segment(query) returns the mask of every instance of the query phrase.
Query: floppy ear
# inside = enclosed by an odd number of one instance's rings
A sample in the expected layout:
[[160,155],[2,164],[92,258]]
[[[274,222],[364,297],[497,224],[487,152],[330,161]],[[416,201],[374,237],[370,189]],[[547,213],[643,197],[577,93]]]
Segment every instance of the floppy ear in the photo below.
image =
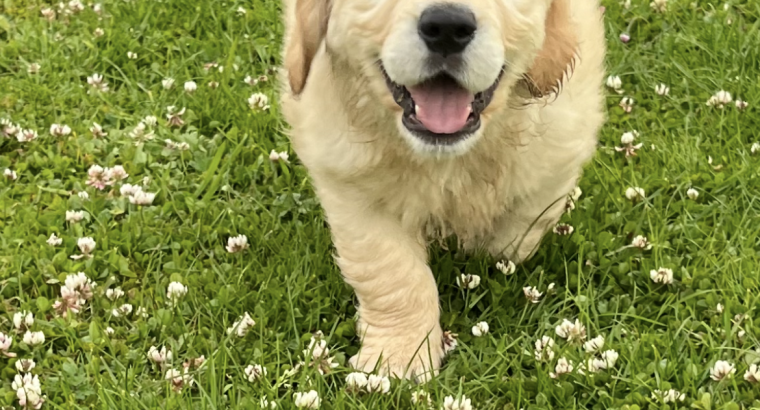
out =
[[534,97],[540,97],[553,93],[557,93],[561,90],[565,76],[569,77],[574,69],[578,40],[571,21],[571,8],[569,0],[554,0],[551,5],[546,18],[545,27],[545,39],[543,45],[526,77],[529,90]]
[[294,14],[294,18],[289,18],[290,28],[290,36],[285,50],[284,65],[288,72],[289,82],[292,91],[295,95],[299,95],[305,86],[312,62],[326,34],[331,4],[330,0],[294,0],[289,3],[295,3],[295,9],[286,11]]

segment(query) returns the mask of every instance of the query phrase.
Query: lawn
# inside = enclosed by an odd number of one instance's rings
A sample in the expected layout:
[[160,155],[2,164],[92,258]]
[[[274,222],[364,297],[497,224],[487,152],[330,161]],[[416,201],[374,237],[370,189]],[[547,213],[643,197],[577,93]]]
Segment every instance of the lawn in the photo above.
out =
[[[357,349],[354,298],[333,262],[330,235],[306,172],[285,137],[274,79],[282,30],[279,1],[106,0],[97,4],[4,0],[0,5],[0,171],[0,343],[0,408],[35,407],[62,409],[211,409],[275,407],[289,410],[319,397],[321,409],[428,408],[444,408],[473,409],[760,409],[760,349],[760,120],[760,3],[750,0],[713,4],[703,0],[605,2],[609,73],[608,120],[600,137],[599,150],[580,183],[582,193],[562,222],[570,226],[548,234],[536,256],[509,275],[497,260],[433,247],[430,258],[441,295],[443,328],[459,336],[438,377],[424,386],[393,380],[387,393],[380,379],[360,389],[362,378],[344,366]],[[457,278],[478,274],[480,286],[460,288]],[[543,350],[535,350],[544,336],[554,341]]]

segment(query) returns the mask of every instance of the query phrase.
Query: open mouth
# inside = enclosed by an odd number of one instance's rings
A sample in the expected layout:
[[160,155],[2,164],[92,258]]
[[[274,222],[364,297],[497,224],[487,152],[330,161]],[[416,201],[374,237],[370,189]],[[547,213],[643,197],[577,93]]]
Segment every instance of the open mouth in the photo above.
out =
[[465,139],[477,131],[481,126],[481,113],[490,103],[500,80],[500,76],[487,90],[474,94],[460,85],[454,78],[445,73],[439,74],[419,84],[407,87],[393,82],[381,67],[388,87],[395,101],[403,110],[402,123],[411,133],[428,143],[436,145],[450,145]]

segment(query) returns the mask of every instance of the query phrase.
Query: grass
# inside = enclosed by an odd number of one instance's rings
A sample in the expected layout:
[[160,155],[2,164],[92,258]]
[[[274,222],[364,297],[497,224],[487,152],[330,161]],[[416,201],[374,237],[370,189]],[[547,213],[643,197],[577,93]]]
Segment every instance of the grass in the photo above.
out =
[[[635,0],[629,8],[605,0],[609,72],[622,78],[624,93],[608,92],[609,119],[600,136],[600,149],[581,181],[582,197],[563,221],[575,227],[572,236],[547,235],[538,254],[509,277],[496,270],[494,260],[433,248],[432,263],[441,295],[443,327],[459,334],[459,343],[434,382],[419,387],[394,380],[389,394],[353,394],[345,392],[346,360],[357,351],[354,298],[332,261],[330,236],[305,171],[292,151],[289,163],[269,161],[269,152],[289,151],[272,79],[250,86],[243,77],[269,75],[277,64],[282,28],[279,1],[105,0],[100,15],[87,6],[79,13],[47,21],[39,10],[55,6],[34,0],[7,0],[0,4],[0,117],[38,131],[37,140],[0,139],[0,169],[9,168],[18,178],[0,180],[0,332],[14,337],[10,350],[17,358],[0,358],[0,407],[19,406],[12,384],[18,358],[34,358],[47,409],[258,408],[262,396],[284,408],[294,408],[293,392],[317,390],[324,409],[412,408],[412,391],[428,391],[438,409],[446,396],[465,394],[477,409],[760,409],[758,386],[742,379],[750,364],[760,361],[760,292],[760,156],[751,156],[751,144],[759,142],[760,72],[760,2],[740,0],[724,4],[670,0],[666,13],[655,12],[645,0]],[[549,378],[560,356],[581,364],[592,355],[558,338],[554,328],[564,319],[577,319],[587,327],[588,337],[605,336],[605,348],[620,353],[614,368]],[[98,285],[80,313],[63,317],[53,308],[67,275],[82,271]],[[315,331],[322,331],[339,367],[323,376],[307,365],[291,375]],[[128,179],[100,191],[86,184],[89,167],[124,165]],[[164,372],[203,354],[205,365],[192,372],[194,383],[175,394]],[[32,330],[44,332],[45,342],[31,347],[11,322],[15,312],[33,312]],[[157,196],[151,206],[131,205],[119,191],[121,183],[142,184]],[[148,115],[158,116],[154,139],[136,147],[129,133]],[[721,88],[749,103],[747,109],[708,107],[705,102]],[[643,146],[632,159],[614,150],[622,133],[638,129]],[[534,342],[547,334],[556,340],[556,357],[546,364],[533,358]],[[164,369],[146,358],[150,346],[165,346],[173,352],[173,362]],[[246,311],[257,322],[243,339],[225,331]],[[712,381],[709,371],[718,360],[726,360],[737,368],[732,378]],[[97,242],[92,258],[73,260],[80,237],[91,237]],[[468,292],[457,288],[455,278],[462,273],[481,275],[482,285]],[[182,128],[166,125],[166,106],[187,107]],[[228,237],[246,234],[250,248],[232,255],[225,250]],[[265,112],[251,110],[246,99],[258,92],[268,95],[272,107]],[[544,293],[551,282],[557,285],[536,304],[527,302],[521,288],[534,285]],[[661,267],[673,269],[672,285],[654,284],[648,273]],[[684,393],[684,401],[665,404],[651,393],[672,388]],[[189,292],[173,305],[166,296],[172,280],[186,285]],[[269,370],[262,380],[248,382],[243,369],[257,363]],[[655,245],[647,252],[627,247],[635,235],[645,235]],[[85,77],[103,73],[109,92],[92,91]],[[633,203],[623,196],[627,187],[644,188],[647,199]],[[469,330],[479,321],[488,321],[491,333],[476,339]],[[67,124],[73,132],[55,137],[48,131],[52,123]],[[622,96],[634,97],[635,107],[628,115],[618,105]],[[83,221],[65,222],[66,210],[84,210]],[[166,149],[164,139],[188,143],[188,150]],[[104,293],[118,286],[127,294],[112,302]],[[96,121],[109,135],[95,139],[89,129]],[[133,312],[116,316],[112,309],[131,303]],[[184,92],[182,83],[192,80],[199,84],[195,93]],[[658,83],[670,85],[669,96],[654,94]],[[53,232],[64,241],[58,247],[45,243]],[[167,91],[160,82],[170,76],[177,82]],[[700,193],[695,201],[686,196],[689,187]],[[632,37],[626,45],[617,38],[623,31]],[[32,62],[41,65],[37,74],[27,73]]]

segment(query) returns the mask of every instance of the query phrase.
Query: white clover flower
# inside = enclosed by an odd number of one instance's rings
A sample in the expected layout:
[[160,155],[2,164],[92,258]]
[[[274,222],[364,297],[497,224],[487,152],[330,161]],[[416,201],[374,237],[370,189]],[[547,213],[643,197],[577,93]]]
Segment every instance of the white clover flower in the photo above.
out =
[[65,136],[70,134],[72,130],[71,129],[68,125],[62,124],[52,124],[50,128],[50,133],[54,136],[58,137]]
[[726,105],[730,104],[732,101],[732,97],[730,93],[724,90],[720,90],[709,99],[706,103],[706,105],[711,106],[716,106],[722,109]]
[[593,353],[599,351],[603,348],[605,340],[603,336],[600,335],[586,342],[585,342],[583,346],[586,352]]
[[482,321],[473,326],[471,330],[473,335],[476,337],[480,337],[485,335],[489,333],[489,326],[487,322],[483,321]]
[[748,102],[741,100],[737,99],[735,102],[735,105],[738,110],[741,111],[745,110],[748,106],[749,105]]
[[115,334],[115,330],[112,327],[108,326],[107,326],[105,330],[105,333],[109,336],[111,336]]
[[710,370],[710,377],[715,381],[719,381],[725,378],[731,378],[736,371],[734,365],[727,361],[719,360],[714,365]]
[[459,398],[455,398],[452,396],[446,396],[444,399],[443,410],[474,410],[471,401],[472,400],[463,395]]
[[27,72],[30,74],[35,74],[39,73],[41,67],[40,64],[36,63],[31,63],[27,68]]
[[514,274],[516,270],[516,266],[514,262],[507,260],[505,261],[503,260],[496,263],[496,268],[503,274],[508,276]]
[[12,170],[6,168],[3,173],[4,177],[12,181],[17,179],[18,177],[16,172]]
[[135,141],[135,145],[138,146],[142,144],[143,142],[151,140],[155,138],[155,134],[153,130],[148,128],[146,124],[142,120],[130,131],[129,136]]
[[559,223],[553,228],[553,232],[558,235],[563,236],[571,235],[574,231],[574,228],[570,225],[563,223]]
[[127,54],[128,59],[132,59],[133,60],[138,58],[138,55],[135,53],[131,51],[128,51]]
[[687,191],[687,196],[692,200],[697,200],[699,196],[699,191],[693,188],[689,188]]
[[719,313],[723,313],[724,309],[724,306],[720,303],[719,302],[716,306],[716,311]]
[[23,343],[31,346],[35,346],[44,343],[45,339],[45,335],[42,331],[34,332],[27,330],[23,337]]
[[666,403],[680,401],[684,401],[686,396],[682,393],[674,389],[670,389],[666,391],[654,390],[651,396],[653,400],[654,399],[661,399],[663,403]]
[[622,81],[620,77],[611,75],[607,78],[606,82],[606,86],[614,90],[619,93],[623,92],[622,91]]
[[80,305],[84,305],[86,301],[92,298],[93,294],[93,289],[95,288],[96,284],[88,278],[84,272],[77,272],[79,273],[67,275],[61,291],[64,298],[68,298],[75,299]]
[[52,233],[50,237],[46,241],[48,245],[53,246],[57,246],[61,245],[63,241],[61,238],[57,237],[55,233]]
[[269,408],[270,409],[274,409],[277,407],[277,403],[273,401],[274,402],[269,402],[267,398],[262,396],[259,402],[259,406],[261,409],[265,409]]
[[578,369],[579,374],[585,374],[586,369],[587,370],[592,373],[596,373],[606,368],[606,364],[603,359],[595,358],[589,358],[586,363],[579,364]]
[[757,364],[752,364],[746,372],[745,371],[744,379],[749,382],[754,384],[760,382],[760,369]]
[[293,394],[294,402],[295,406],[299,408],[312,409],[317,409],[320,407],[321,401],[317,391],[311,390],[307,392],[297,392]]
[[249,247],[248,242],[247,235],[240,235],[228,238],[228,242],[226,248],[229,253],[236,253],[244,250]]
[[41,387],[38,376],[26,373],[22,375],[17,373],[11,386],[16,392],[17,398],[21,407],[27,409],[40,409],[45,400],[41,396]]
[[543,294],[535,287],[529,286],[523,288],[523,292],[527,300],[531,303],[536,304],[540,302],[540,298],[541,298]]
[[586,329],[584,325],[577,319],[576,319],[574,323],[566,319],[563,319],[562,323],[555,328],[555,331],[558,336],[571,342],[582,342],[586,337]]
[[43,17],[45,17],[46,20],[51,21],[55,20],[56,16],[56,12],[52,9],[47,7],[43,7],[42,9],[41,7],[41,13]]
[[346,388],[348,391],[356,393],[367,386],[368,380],[367,375],[361,372],[352,372],[346,376]]
[[249,329],[255,325],[255,321],[251,318],[248,312],[244,312],[246,313],[233,323],[232,327],[228,328],[227,331],[228,334],[235,334],[239,337],[244,337],[248,333]]
[[191,93],[197,90],[197,84],[193,81],[188,81],[184,83],[184,90],[189,93]]
[[81,221],[84,217],[85,213],[82,211],[68,211],[68,209],[65,213],[65,218],[66,222],[75,223],[77,223]]
[[13,316],[13,320],[14,328],[19,330],[23,330],[28,329],[32,327],[34,323],[34,318],[33,313],[25,311],[18,311]]
[[129,203],[140,206],[147,206],[152,204],[155,198],[156,194],[143,191],[139,190],[132,195],[128,197]]
[[270,108],[269,103],[268,97],[264,94],[260,93],[255,93],[250,96],[248,102],[250,108],[255,111],[265,111]]
[[760,142],[756,142],[751,145],[750,150],[751,154],[754,155],[760,153]]
[[650,6],[654,11],[662,13],[666,11],[667,9],[667,0],[653,0],[650,4]]
[[139,317],[145,318],[149,317],[149,315],[144,307],[138,307],[137,312],[136,310],[136,315]]
[[467,274],[462,274],[456,278],[456,282],[458,286],[464,289],[474,289],[480,285],[481,279],[479,275]]
[[77,245],[82,255],[73,255],[71,259],[80,259],[83,257],[92,257],[91,253],[93,252],[96,246],[96,243],[94,239],[90,237],[83,237],[78,239]]
[[211,81],[207,84],[209,88],[214,89],[218,88],[219,84],[219,82],[215,81]]
[[411,402],[414,404],[418,404],[426,406],[429,408],[431,408],[433,404],[430,394],[424,391],[419,390],[411,393]]
[[97,123],[93,123],[93,125],[89,130],[95,138],[102,137],[109,135],[103,130],[102,126]]
[[661,83],[656,86],[655,89],[656,94],[661,96],[665,96],[669,95],[670,89],[667,85]]
[[187,368],[183,368],[182,370],[170,369],[166,372],[165,379],[169,381],[172,386],[172,390],[178,393],[187,385],[188,386],[193,383],[193,379],[192,374],[189,373]]
[[103,29],[99,27],[93,31],[93,35],[96,37],[102,37],[105,33]]
[[167,90],[171,89],[173,87],[175,80],[172,78],[165,78],[161,83],[163,88]]
[[133,309],[132,305],[127,303],[122,305],[118,308],[112,309],[111,314],[115,317],[119,318],[117,317],[127,316],[131,313]]
[[267,369],[258,364],[254,365],[250,365],[245,368],[244,371],[247,380],[252,383],[257,381],[261,379],[267,375]]
[[246,9],[241,6],[239,6],[236,11],[238,15],[245,15],[247,13]]
[[621,147],[615,147],[616,152],[624,152],[626,157],[637,156],[636,151],[640,149],[643,145],[642,143],[636,144],[632,144],[639,135],[638,131],[634,130],[629,132],[624,133],[621,137]]
[[558,362],[555,367],[555,372],[550,373],[550,377],[555,379],[565,374],[571,373],[574,368],[572,361],[567,360],[567,359],[563,357],[558,360]]
[[21,138],[17,136],[22,130],[20,125],[14,124],[8,119],[2,118],[4,119],[0,119],[0,136],[8,138],[16,136],[19,142],[25,142]]
[[652,247],[651,243],[649,242],[647,238],[641,235],[637,235],[637,236],[633,238],[631,245],[633,247],[638,248],[644,250],[650,250]]
[[115,287],[117,288],[110,288],[106,290],[105,294],[108,299],[112,301],[113,301],[124,296],[124,292],[123,291],[120,287]]
[[104,168],[98,165],[92,165],[88,170],[88,178],[86,184],[94,187],[100,190],[104,189],[108,182],[106,173]]
[[15,366],[18,372],[23,373],[27,373],[29,372],[36,367],[36,362],[32,359],[19,359],[15,364]]
[[673,272],[671,269],[661,267],[657,270],[650,270],[650,277],[654,283],[659,283],[668,285],[673,283]]
[[123,166],[117,165],[111,168],[105,168],[103,172],[104,176],[106,185],[112,185],[119,181],[126,179],[130,175],[126,171]]
[[628,187],[625,192],[625,196],[628,200],[633,201],[644,199],[646,196],[644,189],[643,189],[639,187]]
[[185,124],[181,117],[183,116],[186,110],[187,109],[183,107],[180,111],[174,111],[177,109],[173,106],[167,106],[167,118],[169,127],[170,126],[180,127]]
[[16,134],[17,140],[20,142],[29,142],[37,138],[38,137],[38,133],[34,130],[28,129],[24,129],[22,130]]
[[97,3],[93,5],[92,8],[95,13],[100,15],[103,11],[103,7],[101,3]]
[[86,8],[80,0],[72,0],[68,2],[68,7],[72,12],[77,13],[82,11]]
[[281,161],[287,163],[288,163],[289,155],[286,151],[278,152],[274,151],[276,150],[271,150],[269,156],[270,161],[275,162]]
[[175,302],[186,295],[188,291],[188,287],[179,282],[171,282],[167,289],[167,299],[171,300]]
[[627,113],[628,113],[632,112],[634,104],[635,104],[634,99],[630,97],[624,97],[620,102],[620,107]]
[[390,390],[391,384],[389,378],[384,376],[376,375],[373,374],[368,376],[367,382],[366,389],[368,393],[374,393],[387,394]]
[[147,126],[152,127],[156,126],[157,122],[157,117],[152,115],[148,115],[142,120]]
[[137,192],[142,191],[142,187],[138,185],[124,184],[120,187],[120,194],[123,196],[132,196],[136,194]]
[[95,72],[93,75],[87,77],[87,82],[95,91],[105,92],[109,91],[108,83],[105,81],[103,76]]
[[554,357],[554,353],[553,349],[555,342],[550,336],[544,336],[535,342],[535,349],[534,356],[537,361],[551,361]]
[[610,369],[614,367],[619,357],[619,354],[614,350],[607,350],[600,355],[602,359],[605,364],[605,369]]
[[258,80],[253,78],[249,75],[248,75],[244,78],[243,82],[251,86],[255,86],[258,82]]
[[442,342],[444,350],[444,354],[447,354],[451,352],[456,349],[458,343],[457,338],[458,335],[453,333],[450,331],[444,331],[442,337]]
[[15,357],[16,354],[9,352],[10,347],[12,343],[12,337],[1,332],[0,333],[0,356],[9,357]]
[[634,130],[634,131],[625,132],[621,137],[621,144],[632,144],[639,135],[638,131]]

